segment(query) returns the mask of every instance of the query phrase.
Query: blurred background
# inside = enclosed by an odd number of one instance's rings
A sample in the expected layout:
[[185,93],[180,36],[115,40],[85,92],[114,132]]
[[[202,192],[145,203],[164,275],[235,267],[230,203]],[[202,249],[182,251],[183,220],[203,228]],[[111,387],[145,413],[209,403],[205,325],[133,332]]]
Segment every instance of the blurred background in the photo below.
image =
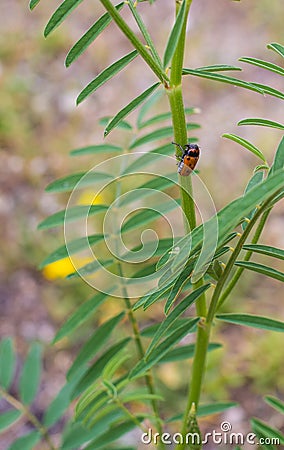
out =
[[[71,311],[94,293],[91,288],[79,281],[63,280],[70,271],[68,260],[39,270],[38,266],[48,253],[63,243],[63,231],[38,232],[37,225],[45,217],[65,208],[68,194],[52,195],[44,192],[46,185],[57,178],[74,172],[86,170],[106,157],[69,158],[69,153],[73,148],[103,143],[103,127],[98,124],[99,118],[114,114],[155,80],[143,62],[137,60],[78,107],[74,105],[78,93],[103,69],[132,48],[112,23],[89,49],[68,70],[63,66],[67,51],[103,11],[99,2],[84,2],[46,41],[43,36],[43,27],[59,2],[42,1],[31,14],[26,0],[0,0],[0,149],[1,195],[0,199],[1,249],[0,272],[0,336],[14,336],[19,355],[18,366],[19,370],[30,340],[39,340],[46,348],[43,380],[34,411],[40,416],[46,406],[64,383],[64,375],[75,353],[90,331],[93,323],[73,340],[64,340],[52,348],[48,346],[56,331]],[[184,77],[186,107],[198,107],[201,112],[194,119],[202,128],[194,131],[203,152],[199,164],[200,176],[205,183],[218,209],[242,194],[254,168],[259,162],[254,156],[236,144],[220,137],[224,133],[235,133],[251,141],[263,151],[269,163],[281,138],[281,131],[256,127],[236,127],[237,122],[243,118],[258,117],[283,122],[283,105],[279,99],[192,77]],[[257,2],[220,0],[213,2],[193,0],[184,66],[193,68],[214,64],[240,65],[245,71],[231,74],[247,80],[267,84],[283,91],[283,80],[276,74],[236,61],[243,56],[258,57],[281,65],[281,58],[265,46],[273,41],[283,43],[283,3],[278,0],[261,0]],[[251,415],[271,420],[274,425],[283,426],[260,397],[265,394],[284,396],[283,339],[280,334],[230,326],[216,329],[214,339],[223,343],[224,349],[210,354],[203,401],[226,400],[239,401],[241,405],[225,414],[234,425],[234,431],[247,430]],[[241,284],[228,302],[225,311],[257,312],[275,318],[284,318],[283,289],[278,281],[246,273]],[[153,6],[143,3],[139,6],[161,55],[174,19],[174,0],[157,0]],[[178,398],[183,401],[185,386],[184,367],[181,363],[158,369],[157,375],[169,400],[164,411],[165,417],[181,410]],[[274,209],[261,239],[262,243],[283,247],[283,203]],[[22,425],[0,438],[0,447],[5,449],[13,437],[23,432]],[[146,324],[163,315],[160,304],[141,317]],[[107,142],[122,145],[131,138],[121,131],[115,131]],[[99,322],[119,309],[117,303],[110,301],[100,313]],[[163,98],[156,112],[169,111],[167,101]],[[205,428],[222,421],[215,416],[203,423]],[[88,202],[88,191],[81,203]],[[129,119],[135,124],[135,112]]]

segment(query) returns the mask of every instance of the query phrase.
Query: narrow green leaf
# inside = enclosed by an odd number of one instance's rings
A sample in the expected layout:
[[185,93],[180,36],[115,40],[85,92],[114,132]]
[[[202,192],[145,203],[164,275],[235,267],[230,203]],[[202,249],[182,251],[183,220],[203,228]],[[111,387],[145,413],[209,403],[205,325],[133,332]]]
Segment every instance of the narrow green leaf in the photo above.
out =
[[71,379],[78,369],[86,364],[90,359],[94,357],[110,336],[116,326],[124,316],[124,311],[104,323],[96,330],[88,341],[84,345],[81,349],[78,355],[70,368],[67,373],[67,379]]
[[189,69],[183,69],[183,75],[191,75],[212,80],[230,84],[250,90],[263,94],[262,90],[255,86],[251,83],[231,77],[225,76],[220,74],[203,71],[199,70]]
[[270,170],[268,174],[268,178],[269,177],[274,174],[277,170],[282,169],[284,168],[284,136],[283,136],[276,151],[273,163]]
[[[195,350],[195,346],[194,344],[190,344],[188,345],[178,346],[165,355],[162,359],[159,360],[159,364],[164,363],[172,362],[193,358]],[[220,344],[214,343],[210,343],[208,347],[208,352],[221,348],[223,346]]]
[[253,84],[257,87],[261,89],[265,94],[279,98],[283,100],[284,98],[284,94],[280,91],[267,85],[262,84],[253,82],[255,83],[251,83]]
[[239,314],[232,313],[228,314],[222,314],[216,315],[216,318],[225,322],[257,328],[281,332],[284,332],[284,322],[282,322],[272,319],[266,317],[247,314]]
[[194,265],[193,261],[187,265],[186,266],[179,275],[174,282],[173,287],[172,287],[164,308],[165,314],[169,314],[168,313],[171,307],[177,298],[182,288],[186,282],[190,277],[194,266]]
[[92,81],[82,90],[77,99],[77,105],[78,105],[91,94],[106,82],[114,76],[130,63],[139,53],[135,50],[128,54],[118,60],[109,66],[104,70]]
[[45,28],[44,32],[44,36],[46,37],[65,20],[65,18],[84,0],[64,0],[56,10],[53,15],[52,15]]
[[174,26],[173,26],[165,49],[163,61],[163,67],[166,68],[172,59],[173,56],[177,47],[178,42],[181,34],[182,28],[184,24],[186,9],[186,0],[183,0],[177,15]]
[[[94,172],[85,172],[73,174],[59,179],[51,183],[47,186],[45,190],[50,193],[59,192],[67,192],[71,191],[75,188],[77,189],[81,189],[94,184],[98,182],[109,181],[113,179],[113,176],[107,173],[99,172]],[[95,192],[94,197],[95,199]]]
[[[110,23],[112,20],[111,16],[107,13],[104,13],[88,30],[76,43],[70,50],[67,55],[65,63],[66,67],[69,67],[89,46],[102,32]],[[121,2],[115,7],[119,11],[123,7],[125,3]]]
[[68,242],[68,247],[64,245],[58,248],[48,256],[45,260],[40,263],[39,270],[50,264],[65,258],[71,255],[79,252],[87,248],[104,240],[105,236],[102,234],[97,234],[84,237]]
[[265,399],[266,403],[267,403],[275,409],[281,413],[284,414],[284,402],[277,398],[273,396],[266,396]]
[[279,54],[280,56],[284,57],[284,46],[278,43],[272,43],[267,45],[267,48],[272,50]]
[[257,244],[247,244],[243,246],[243,249],[251,251],[269,256],[271,256],[279,259],[284,260],[284,250],[282,249],[270,246],[263,245]]
[[104,131],[104,135],[105,137],[117,126],[119,122],[123,119],[135,109],[149,97],[157,88],[160,84],[159,82],[153,85],[147,89],[128,104],[113,117],[113,118],[108,124]]
[[157,64],[162,68],[162,64],[161,61],[154,44],[148,31],[146,26],[144,24],[140,15],[137,10],[137,3],[132,0],[129,0],[127,3],[139,28],[152,55]]
[[[166,120],[170,120],[172,116],[172,114],[171,112],[168,112],[160,114],[154,116],[147,120],[143,122],[142,121],[138,127],[139,130],[148,126],[151,126],[155,124]],[[185,108],[185,111],[184,111],[186,115],[195,114],[196,114],[199,112],[198,108]]]
[[38,389],[40,381],[42,366],[42,350],[41,346],[37,343],[33,343],[29,351],[23,367],[19,383],[19,389],[20,397],[23,403],[28,405],[32,403],[36,396]]
[[164,90],[158,90],[149,98],[146,101],[142,106],[138,114],[137,121],[137,128],[139,129],[147,113],[152,110],[154,106],[160,99],[164,94]]
[[112,153],[112,152],[116,153],[117,152],[122,154],[123,150],[121,147],[109,144],[100,144],[102,145],[89,146],[76,149],[71,151],[70,154],[72,156],[80,156],[104,153]]
[[40,0],[30,0],[29,5],[30,10],[32,10],[39,4]]
[[[173,129],[172,125],[167,127],[161,128],[154,131],[148,134],[134,140],[131,144],[129,148],[131,150],[147,143],[162,139],[168,138],[173,136]],[[188,123],[187,126],[187,130],[191,130],[200,128],[200,125],[196,123]]]
[[34,431],[21,437],[14,441],[8,450],[33,450],[38,442],[41,440],[41,436],[39,432],[38,431]]
[[124,414],[120,409],[116,409],[110,411],[94,424],[92,425],[91,429],[87,428],[81,423],[73,423],[69,430],[64,434],[63,439],[61,450],[74,450],[81,447],[85,443],[90,441],[95,438],[97,438],[111,428],[112,423],[126,416]]
[[150,306],[152,304],[158,301],[166,295],[170,288],[171,287],[167,286],[162,289],[154,291],[153,293],[147,294],[141,297],[133,306],[133,312],[142,306],[146,307],[146,303]]
[[170,201],[156,207],[152,205],[151,209],[141,208],[143,210],[133,215],[122,225],[121,229],[121,233],[127,232],[134,229],[151,222],[156,219],[162,215],[167,213],[179,206],[178,202]]
[[47,229],[63,225],[65,223],[74,221],[80,219],[89,217],[99,213],[107,211],[108,206],[104,205],[78,205],[80,206],[69,207],[67,211],[65,210],[60,211],[50,216],[39,224],[38,227],[39,230],[43,229]]
[[230,65],[219,64],[214,65],[206,66],[199,67],[193,70],[207,71],[210,72],[229,71],[233,70],[237,71],[241,71],[243,70],[239,67]]
[[218,403],[199,405],[197,415],[198,417],[202,417],[214,414],[218,414],[238,405],[238,403],[234,402],[225,402],[221,403],[222,402]]
[[[93,441],[86,447],[85,446],[85,450],[95,450],[104,447],[109,444],[118,439],[122,436],[128,433],[132,430],[137,427],[137,424],[132,421],[134,420],[129,420],[110,427],[110,429],[98,438]],[[135,418],[140,422],[144,419]]]
[[249,57],[241,57],[243,58],[239,58],[239,61],[254,65],[268,70],[279,74],[283,76],[284,76],[284,69],[281,67],[277,65],[270,62],[265,61],[260,59]]
[[132,339],[128,337],[121,340],[106,350],[104,354],[98,358],[96,362],[91,366],[80,380],[73,393],[73,398],[79,394],[84,391],[93,383],[100,377],[107,363],[115,356],[117,352],[123,349],[128,343]]
[[15,365],[15,358],[14,347],[12,338],[8,338],[3,339],[0,344],[0,384],[3,388],[8,390],[12,382],[14,373]]
[[153,164],[153,162],[157,159],[161,158],[160,154],[165,155],[172,155],[173,153],[173,147],[171,143],[169,144],[163,145],[155,149],[148,152],[146,152],[140,156],[132,162],[129,165],[123,172],[123,174],[131,173],[131,174],[141,170],[144,167],[148,164]]
[[271,277],[280,281],[284,282],[284,273],[270,267],[268,267],[264,265],[252,262],[246,261],[237,261],[236,260],[235,265],[246,268],[247,269]]
[[[161,324],[162,323],[155,323],[155,324],[147,326],[141,330],[141,336],[148,338],[153,338],[159,328]],[[172,328],[176,329],[177,328],[186,323],[190,324],[192,319],[193,318],[181,318],[176,320],[173,326],[174,327],[169,327],[165,333],[164,335],[165,337],[171,334],[173,330]]]
[[265,119],[257,118],[250,118],[248,119],[244,119],[240,121],[239,121],[237,125],[241,126],[242,125],[253,125],[269,127],[284,130],[284,125],[281,124],[277,122]]
[[153,338],[146,352],[145,356],[146,360],[153,351],[162,337],[166,332],[172,325],[186,310],[210,287],[210,283],[200,287],[191,292],[188,296],[183,299],[163,321],[160,326]]
[[[49,405],[45,411],[43,419],[43,424],[48,428],[55,424],[64,414],[66,410],[70,407],[71,399],[71,395],[74,388],[78,380],[75,376],[71,382],[66,383]],[[81,372],[80,375],[81,377]]]
[[158,346],[155,349],[151,354],[147,360],[141,360],[132,370],[130,374],[130,378],[135,378],[143,374],[159,361],[170,351],[173,346],[177,343],[195,327],[199,320],[199,317],[191,320],[191,326],[187,323],[178,328]]
[[53,345],[57,342],[74,331],[77,327],[84,323],[90,316],[109,296],[104,293],[98,293],[90,299],[81,305],[67,320],[59,330],[53,340]]
[[279,431],[265,423],[259,420],[260,419],[253,418],[252,420],[251,418],[251,423],[254,429],[259,432],[267,438],[271,439],[275,438],[279,440],[279,444],[284,444],[284,435]]
[[261,151],[255,146],[251,143],[245,139],[238,136],[234,134],[226,134],[228,133],[224,134],[223,133],[222,137],[229,139],[241,145],[245,148],[247,149],[258,157],[265,163],[266,163],[266,161],[265,157]]
[[[247,185],[245,190],[245,194],[257,185],[263,181],[263,174],[262,170],[261,172],[257,171],[259,172],[255,172],[249,181]],[[254,208],[250,213],[246,215],[247,218],[251,220],[257,210],[257,208]],[[243,230],[245,230],[249,222],[245,221],[241,224]]]
[[12,425],[22,416],[22,412],[17,410],[10,410],[8,411],[0,414],[0,432],[1,432],[7,429]]
[[85,277],[93,274],[100,270],[103,266],[105,268],[110,266],[114,263],[114,259],[103,260],[99,260],[95,259],[95,260],[89,263],[84,265],[81,267],[76,269],[76,271],[69,274],[68,274],[66,278],[69,279],[80,277]]
[[166,175],[164,176],[156,177],[149,181],[141,185],[132,191],[130,191],[127,195],[123,197],[119,203],[119,207],[124,206],[132,202],[137,202],[137,197],[138,195],[140,200],[158,191],[163,191],[168,188],[175,186],[175,182],[176,174],[172,174]]
[[[129,131],[131,131],[133,130],[133,126],[128,122],[126,120],[122,120],[118,123],[117,128],[118,128]],[[105,116],[99,120],[99,124],[105,127],[109,122],[112,118],[112,116]]]

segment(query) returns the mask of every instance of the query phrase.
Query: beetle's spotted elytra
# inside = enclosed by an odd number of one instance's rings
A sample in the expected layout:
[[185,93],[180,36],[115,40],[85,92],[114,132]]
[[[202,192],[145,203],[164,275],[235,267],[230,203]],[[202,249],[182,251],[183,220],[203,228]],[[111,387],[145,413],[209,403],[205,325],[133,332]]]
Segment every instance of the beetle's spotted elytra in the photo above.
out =
[[195,167],[198,161],[200,154],[200,149],[198,145],[194,144],[186,144],[184,147],[177,143],[173,142],[171,143],[175,145],[176,145],[181,149],[183,153],[180,160],[178,164],[178,173],[182,176],[189,176],[192,171]]

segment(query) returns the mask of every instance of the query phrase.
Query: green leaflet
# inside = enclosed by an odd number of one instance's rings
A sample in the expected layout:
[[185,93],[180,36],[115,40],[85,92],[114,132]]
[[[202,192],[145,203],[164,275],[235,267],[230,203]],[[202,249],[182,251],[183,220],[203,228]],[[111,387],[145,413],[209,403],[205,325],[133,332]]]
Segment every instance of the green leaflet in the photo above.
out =
[[[107,173],[97,172],[89,171],[91,172],[85,172],[73,174],[59,179],[52,182],[46,188],[46,192],[52,193],[57,192],[67,192],[71,191],[75,188],[80,189],[93,185],[98,182],[108,181],[113,180],[113,176]],[[96,195],[94,191],[94,199]]]
[[231,313],[229,314],[220,314],[216,315],[216,318],[223,321],[236,324],[241,325],[268,330],[276,331],[280,332],[284,332],[284,322],[282,322],[272,319],[266,317],[247,314],[239,314]]
[[78,206],[71,207],[66,210],[60,211],[50,216],[43,221],[38,225],[38,229],[47,229],[63,225],[65,223],[74,221],[80,219],[89,217],[99,213],[104,212],[109,208],[105,205],[80,205]]
[[45,28],[44,32],[44,36],[46,37],[65,20],[65,18],[84,0],[64,0],[56,10],[53,15],[52,15]]
[[225,76],[220,74],[207,72],[205,71],[190,69],[183,69],[183,75],[191,75],[212,80],[230,84],[260,93],[262,94],[263,92],[262,90],[251,83],[240,80],[236,78]]
[[230,65],[219,64],[214,65],[206,66],[199,67],[193,70],[207,71],[210,72],[229,71],[233,70],[237,71],[241,71],[243,70],[239,67]]
[[92,358],[93,358],[110,336],[116,326],[125,315],[124,311],[99,326],[88,341],[84,344],[76,358],[67,373],[67,379],[71,379],[74,374]]
[[178,12],[175,23],[171,31],[166,47],[164,54],[163,63],[163,67],[166,68],[170,62],[175,52],[181,33],[185,18],[186,8],[186,0],[183,0]]
[[90,299],[82,304],[67,320],[59,330],[53,340],[53,344],[54,344],[72,332],[79,326],[85,322],[90,316],[108,297],[108,295],[103,293],[98,293]]
[[[173,136],[173,129],[172,125],[167,127],[161,128],[154,131],[148,134],[134,140],[129,147],[130,150],[154,141],[161,139],[168,138]],[[188,123],[187,126],[187,130],[191,130],[200,128],[200,125],[196,123]],[[193,142],[192,138],[190,142]]]
[[[195,349],[195,345],[193,344],[188,344],[190,345],[186,345],[178,346],[165,355],[162,359],[159,360],[159,364],[164,363],[173,362],[188,359],[193,358]],[[220,344],[214,343],[210,343],[208,347],[208,352],[221,348],[223,346]]]
[[105,367],[112,358],[130,342],[131,338],[124,338],[119,341],[115,344],[106,350],[95,362],[87,371],[80,380],[75,388],[72,396],[75,397],[83,392],[100,377]]
[[8,390],[12,382],[14,374],[15,364],[15,357],[13,340],[9,337],[2,339],[0,346],[0,384],[3,388]]
[[236,261],[235,264],[236,265],[253,271],[276,279],[280,281],[284,282],[284,273],[270,267],[266,266],[265,265],[247,261]]
[[239,61],[254,65],[268,70],[279,74],[283,76],[284,76],[284,69],[281,67],[277,65],[270,62],[265,61],[260,59],[249,57],[241,57],[243,58],[239,58]]
[[72,150],[70,153],[71,156],[80,156],[104,153],[110,153],[114,152],[121,153],[124,151],[121,147],[109,144],[100,144],[102,145],[98,145],[88,146]]
[[[200,404],[198,408],[197,415],[197,417],[202,417],[215,414],[219,414],[225,411],[230,408],[234,407],[238,405],[236,402],[219,402],[221,403]],[[182,414],[173,417],[168,420],[167,422],[173,422],[178,421],[182,419]]]
[[[150,126],[165,120],[170,120],[172,116],[171,112],[167,112],[165,113],[159,114],[148,119],[142,122],[141,121],[138,127],[139,130],[148,126]],[[184,111],[186,115],[195,114],[196,114],[199,112],[198,108],[185,108],[185,111]]]
[[163,321],[160,325],[149,346],[146,352],[145,356],[146,360],[153,351],[164,334],[165,334],[169,327],[172,327],[173,322],[175,322],[201,295],[210,287],[210,283],[205,285],[198,288],[193,291],[179,303]]
[[41,372],[42,368],[42,350],[41,346],[37,343],[33,343],[29,351],[25,362],[22,371],[19,383],[19,391],[21,400],[25,404],[31,404],[35,398],[37,393],[40,381]]
[[242,125],[252,125],[263,126],[272,128],[276,128],[282,130],[284,130],[284,125],[281,124],[281,123],[265,119],[257,118],[251,118],[247,119],[244,119],[240,121],[239,121],[237,125],[241,126]]
[[245,148],[247,149],[258,157],[265,163],[266,163],[266,161],[265,157],[261,151],[255,146],[251,143],[245,139],[238,136],[234,134],[226,134],[228,133],[224,134],[223,133],[222,137],[229,139],[241,145]]
[[258,253],[284,260],[284,250],[282,249],[270,246],[263,245],[257,244],[247,244],[243,246],[243,249],[257,253]]
[[32,10],[39,4],[40,0],[30,0],[29,6],[30,10]]
[[118,60],[109,66],[104,70],[93,80],[83,89],[77,98],[77,106],[91,94],[119,72],[131,62],[139,53],[135,50],[134,50]]
[[113,117],[113,119],[109,122],[104,131],[104,136],[106,137],[119,123],[122,120],[142,103],[157,89],[160,84],[159,82],[151,86],[138,96],[129,103]]
[[[109,13],[104,13],[88,30],[76,43],[70,50],[67,55],[65,62],[66,67],[69,67],[89,46],[102,32],[110,23],[112,19]],[[121,10],[125,3],[121,1],[116,7],[117,10]]]
[[14,409],[5,412],[0,414],[0,432],[6,430],[12,425],[22,416],[22,412]]
[[195,327],[199,320],[199,318],[192,319],[190,326],[188,323],[184,324],[177,328],[174,332],[158,345],[150,355],[148,359],[144,359],[137,364],[132,370],[130,374],[130,378],[135,378],[142,375],[146,372],[161,359],[170,351],[172,347],[182,339],[186,334],[190,333],[193,328]]
[[276,410],[283,414],[284,414],[284,402],[277,398],[273,396],[266,396],[265,399],[266,403],[273,407]]
[[[249,181],[246,187],[245,192],[246,193],[254,187],[263,181],[263,173],[262,171],[259,171],[255,172]],[[252,218],[257,210],[255,207],[250,213],[245,216],[249,219],[251,219]],[[249,223],[246,221],[244,221],[241,226],[244,231]]]
[[104,240],[105,236],[102,234],[95,234],[97,235],[92,235],[84,237],[68,242],[67,246],[65,245],[58,248],[54,251],[39,265],[39,270],[50,264],[57,261],[79,252],[87,248]]
[[280,56],[284,57],[284,46],[278,43],[272,43],[267,45],[267,48],[272,50],[279,54]]
[[34,431],[21,437],[14,441],[8,450],[32,450],[34,449],[36,444],[41,440],[41,435],[38,431]]
[[273,439],[274,438],[279,439],[279,443],[283,445],[284,443],[284,435],[279,431],[260,420],[255,418],[254,417],[251,421],[252,427],[254,431],[258,434],[259,433],[264,436],[268,438]]

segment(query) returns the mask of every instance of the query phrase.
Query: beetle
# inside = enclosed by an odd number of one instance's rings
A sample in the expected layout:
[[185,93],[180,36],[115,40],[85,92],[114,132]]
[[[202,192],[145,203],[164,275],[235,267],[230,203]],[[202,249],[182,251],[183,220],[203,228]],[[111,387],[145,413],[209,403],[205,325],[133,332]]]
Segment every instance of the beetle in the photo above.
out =
[[177,143],[173,142],[171,143],[179,147],[182,151],[182,155],[178,164],[178,173],[182,176],[188,176],[194,169],[198,161],[200,154],[200,149],[198,145],[194,144],[186,144],[184,147]]

